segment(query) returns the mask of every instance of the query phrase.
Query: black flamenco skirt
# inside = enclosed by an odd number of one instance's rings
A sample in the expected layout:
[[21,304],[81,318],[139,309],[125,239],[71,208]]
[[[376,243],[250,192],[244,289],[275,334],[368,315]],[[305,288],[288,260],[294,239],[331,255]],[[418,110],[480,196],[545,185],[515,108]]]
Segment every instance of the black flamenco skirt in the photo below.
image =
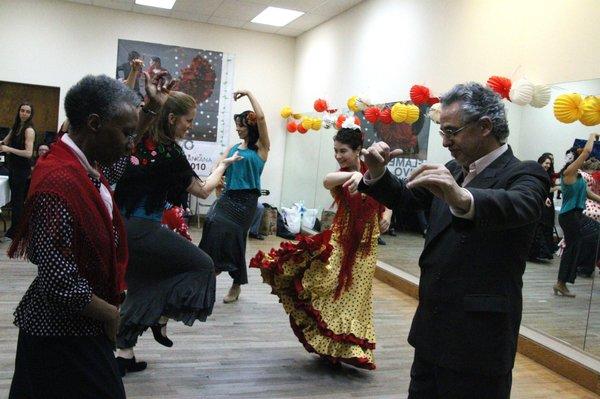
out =
[[117,347],[122,348],[134,347],[138,337],[148,328],[158,323],[162,315],[190,326],[197,320],[204,322],[212,312],[215,299],[216,279],[213,263],[209,256],[192,243],[176,233],[164,227],[158,222],[141,218],[132,217],[125,221],[129,251],[129,262],[126,275],[127,295],[120,309],[121,317],[117,340]]
[[20,330],[18,340],[14,374],[8,399],[63,399],[67,398],[90,399],[125,399],[125,392],[111,345],[107,337],[103,336],[32,336]]
[[208,213],[204,224],[202,238],[198,246],[212,258],[217,272],[225,271],[229,273],[235,284],[247,284],[246,247],[247,235],[255,213],[258,200],[260,194],[258,190],[228,190],[223,193],[212,206]]
[[584,215],[580,209],[576,209],[559,215],[559,222],[564,234],[565,243],[566,245],[561,258],[558,279],[563,282],[574,283],[577,272],[579,270],[585,273],[592,273],[596,262],[596,258],[600,253],[600,223]]

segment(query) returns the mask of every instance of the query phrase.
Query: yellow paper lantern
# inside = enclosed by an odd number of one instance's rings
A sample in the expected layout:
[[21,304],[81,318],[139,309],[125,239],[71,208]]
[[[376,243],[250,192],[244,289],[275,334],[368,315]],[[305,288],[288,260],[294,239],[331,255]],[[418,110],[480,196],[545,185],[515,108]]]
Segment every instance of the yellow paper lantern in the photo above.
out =
[[286,106],[282,108],[280,112],[281,117],[285,119],[291,116],[293,111],[292,112],[292,108],[288,106]]
[[397,123],[402,123],[406,121],[408,114],[408,109],[407,105],[400,103],[396,103],[392,106],[391,111],[391,116],[393,121]]
[[577,120],[581,117],[582,111],[582,99],[580,94],[576,93],[572,93],[568,94],[559,95],[554,102],[554,114],[557,120],[564,123],[571,123]]
[[583,124],[587,126],[594,126],[600,124],[600,97],[593,96],[589,96],[583,101],[582,108],[582,114],[579,120]]
[[316,131],[320,130],[322,126],[322,119],[320,118],[316,118],[312,120],[312,123],[311,128]]
[[405,123],[409,124],[413,124],[414,123],[419,119],[420,113],[419,107],[413,104],[409,104],[411,105],[407,105],[407,116],[405,122]]
[[313,121],[312,118],[306,117],[302,119],[302,123],[301,123],[304,128],[308,130],[309,129],[311,129]]
[[292,114],[293,119],[298,120],[302,119],[303,117],[303,115],[301,114]]
[[359,96],[353,96],[348,99],[347,104],[348,108],[353,112],[358,112],[360,108],[359,107],[357,103],[358,97]]

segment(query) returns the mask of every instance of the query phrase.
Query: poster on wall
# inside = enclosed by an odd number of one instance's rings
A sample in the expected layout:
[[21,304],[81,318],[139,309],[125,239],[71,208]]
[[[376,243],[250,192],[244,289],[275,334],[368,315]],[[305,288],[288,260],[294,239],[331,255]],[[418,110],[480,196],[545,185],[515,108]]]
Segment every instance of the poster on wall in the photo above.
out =
[[[380,120],[373,124],[367,121],[362,112],[355,113],[361,120],[361,128],[365,135],[364,144],[365,148],[378,141],[383,141],[387,143],[392,150],[397,149],[403,149],[403,155],[390,161],[387,168],[397,177],[403,179],[407,178],[411,171],[427,161],[427,155],[430,123],[430,119],[426,116],[428,111],[429,107],[425,105],[421,105],[419,118],[414,124],[398,123],[383,124]],[[396,102],[392,102],[378,105],[382,110],[385,107],[391,108]]]
[[[144,69],[151,77],[160,72],[166,72],[164,80],[178,79],[174,89],[193,96],[198,104],[196,117],[187,138],[181,144],[191,165],[199,176],[208,176],[214,163],[227,147],[232,118],[231,107],[233,96],[233,78],[234,56],[230,54],[214,51],[128,40],[118,39],[116,78],[124,81],[131,71],[130,61],[136,58],[143,59]],[[133,89],[143,98],[145,94],[143,78],[139,77]]]

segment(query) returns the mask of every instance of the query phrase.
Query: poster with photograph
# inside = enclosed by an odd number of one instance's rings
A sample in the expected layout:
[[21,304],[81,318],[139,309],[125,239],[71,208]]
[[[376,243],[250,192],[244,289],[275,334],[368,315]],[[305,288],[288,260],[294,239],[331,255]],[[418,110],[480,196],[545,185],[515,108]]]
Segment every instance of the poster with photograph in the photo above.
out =
[[[214,51],[120,39],[118,43],[116,78],[120,80],[126,80],[131,70],[130,61],[134,59],[141,59],[144,64],[144,69],[151,77],[161,72],[166,72],[165,81],[177,80],[174,90],[182,91],[192,96],[198,104],[197,114],[188,137],[181,144],[192,166],[200,176],[207,176],[215,162],[227,147],[232,122],[231,107],[233,96],[233,75],[234,57],[230,54]],[[143,78],[139,77],[133,89],[143,98],[145,94]]]
[[[403,155],[390,161],[388,168],[396,177],[404,179],[416,168],[427,161],[427,155],[430,124],[430,119],[426,116],[430,106],[425,105],[421,105],[419,118],[414,124],[396,123],[384,124],[378,120],[374,125],[367,121],[362,112],[355,113],[361,120],[361,128],[365,135],[364,144],[366,148],[375,142],[382,141],[386,142],[392,150],[399,148],[403,150]],[[377,105],[381,109],[386,108],[390,108],[397,102],[391,102]]]

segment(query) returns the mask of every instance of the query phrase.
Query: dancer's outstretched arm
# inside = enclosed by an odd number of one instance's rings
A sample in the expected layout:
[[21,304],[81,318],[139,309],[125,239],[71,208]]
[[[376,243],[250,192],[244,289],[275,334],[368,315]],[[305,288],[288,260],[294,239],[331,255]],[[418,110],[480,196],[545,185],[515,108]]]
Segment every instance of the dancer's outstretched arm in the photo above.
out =
[[231,157],[225,158],[221,161],[205,181],[198,179],[194,179],[186,191],[193,195],[204,199],[208,197],[211,193],[220,183],[227,166],[244,158],[236,152]]

